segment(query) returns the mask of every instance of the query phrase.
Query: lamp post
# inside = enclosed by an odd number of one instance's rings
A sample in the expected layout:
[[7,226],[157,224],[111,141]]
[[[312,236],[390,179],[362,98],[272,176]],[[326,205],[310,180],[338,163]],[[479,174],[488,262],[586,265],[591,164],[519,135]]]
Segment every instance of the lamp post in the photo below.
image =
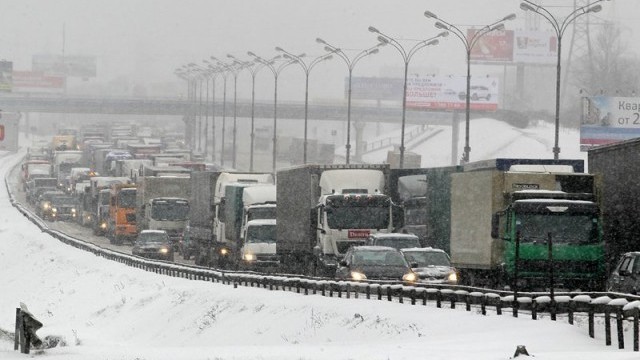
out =
[[[174,74],[180,78],[186,81],[187,89],[187,104],[191,104],[192,90],[190,73],[187,68],[181,67],[183,68],[175,68]],[[190,119],[191,109],[190,107],[185,116],[185,140],[190,141],[192,132],[191,130]]]
[[295,60],[295,63],[299,64],[303,70],[305,74],[305,95],[304,118],[304,139],[303,162],[305,164],[307,163],[308,127],[308,95],[309,75],[311,71],[319,62],[331,59],[332,57],[332,53],[325,54],[315,58],[308,63],[308,64],[303,61],[304,54],[300,55],[295,55],[277,46],[274,50],[284,53],[284,57],[291,60]]
[[406,104],[408,66],[411,59],[417,51],[427,46],[437,45],[439,42],[438,38],[448,36],[448,32],[444,31],[433,37],[419,42],[412,47],[407,51],[397,40],[381,32],[376,28],[372,26],[369,26],[368,30],[373,33],[378,34],[378,41],[389,44],[398,50],[404,61],[404,80],[403,91],[402,108],[401,131],[401,139],[399,164],[399,168],[404,168],[404,158],[405,148],[404,144],[405,140]]
[[275,64],[275,60],[279,58],[279,56],[274,57],[272,60],[266,60],[263,58],[250,51],[249,50],[248,55],[254,57],[255,61],[259,62],[263,64],[270,70],[271,70],[274,76],[274,105],[273,120],[272,159],[272,171],[274,175],[276,172],[277,148],[277,110],[278,88],[278,78],[281,71],[286,67],[296,62],[296,60],[290,60],[281,64],[277,66]]
[[223,92],[222,115],[221,143],[221,148],[220,165],[224,167],[225,155],[225,143],[226,121],[226,96],[227,80],[230,70],[230,66],[221,62],[215,57],[211,55],[210,59],[216,61],[216,65],[219,66],[223,80]]
[[379,47],[387,44],[385,42],[381,42],[370,48],[361,51],[352,58],[350,59],[341,48],[336,47],[328,43],[324,40],[318,37],[315,42],[325,45],[325,50],[336,54],[342,58],[348,67],[348,98],[347,121],[347,130],[346,153],[346,158],[345,160],[346,164],[350,164],[350,150],[351,146],[350,141],[351,107],[352,83],[352,73],[355,66],[359,60],[368,55],[374,54],[379,52]]
[[516,15],[512,14],[506,16],[501,19],[483,27],[475,32],[472,36],[467,36],[460,28],[439,18],[433,13],[429,11],[425,11],[424,15],[428,18],[433,18],[438,20],[435,24],[436,28],[446,30],[452,32],[456,37],[460,39],[464,46],[466,51],[467,74],[465,100],[465,145],[462,163],[467,163],[470,159],[470,153],[471,149],[469,144],[470,122],[470,100],[471,96],[470,92],[471,74],[471,53],[473,48],[481,37],[489,32],[504,29],[504,22],[515,19]]
[[229,54],[226,56],[235,60],[232,63],[228,65],[229,72],[232,74],[234,82],[234,110],[233,114],[232,149],[232,168],[236,170],[237,150],[237,145],[236,141],[237,137],[237,78],[240,72],[247,64],[240,62],[236,59],[234,59],[232,55]]
[[250,158],[249,171],[252,172],[254,171],[254,152],[255,130],[255,81],[257,74],[266,64],[254,60],[253,62],[243,62],[231,55],[228,56],[232,58],[238,63],[241,64],[248,69],[251,75],[252,80],[251,101],[251,120],[250,143]]
[[606,0],[597,0],[576,9],[569,14],[564,20],[560,21],[553,16],[547,9],[528,0],[523,0],[519,7],[525,11],[532,11],[540,15],[550,23],[556,33],[557,39],[557,56],[556,79],[556,89],[555,124],[555,144],[553,150],[555,160],[559,159],[560,148],[559,145],[559,123],[560,101],[561,64],[561,44],[564,33],[570,23],[580,16],[590,13],[595,13],[601,11],[602,7],[599,3]]

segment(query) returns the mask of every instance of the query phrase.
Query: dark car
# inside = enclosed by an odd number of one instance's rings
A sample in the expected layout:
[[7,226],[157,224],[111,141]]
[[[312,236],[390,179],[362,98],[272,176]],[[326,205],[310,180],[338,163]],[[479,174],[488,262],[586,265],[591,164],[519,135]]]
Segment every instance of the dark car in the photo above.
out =
[[401,252],[391,247],[375,246],[354,246],[349,249],[340,263],[336,271],[336,278],[348,280],[392,280],[410,282],[414,282],[418,280],[417,276],[411,269]]
[[607,281],[607,290],[615,292],[634,294],[640,294],[640,251],[636,252],[630,252],[623,254],[617,265]]
[[413,271],[419,276],[421,282],[448,284],[454,285],[458,283],[458,275],[456,269],[451,265],[449,255],[443,250],[430,247],[424,248],[406,248],[401,250],[406,259],[412,266]]
[[132,249],[132,254],[143,257],[170,261],[174,261],[174,252],[167,232],[163,230],[144,230],[139,233]]
[[410,248],[421,247],[419,237],[413,234],[401,233],[376,233],[368,237],[366,241],[366,245],[391,247],[399,250],[405,248]]
[[74,220],[78,213],[78,209],[77,202],[75,198],[71,196],[66,194],[62,195],[59,194],[52,197],[50,201],[51,211],[50,216],[52,220]]
[[[37,203],[36,214],[45,220],[49,219],[53,220],[52,213],[52,201],[55,196],[60,196],[65,194],[58,190],[48,190],[38,195],[38,199]],[[39,189],[45,189],[44,187]]]

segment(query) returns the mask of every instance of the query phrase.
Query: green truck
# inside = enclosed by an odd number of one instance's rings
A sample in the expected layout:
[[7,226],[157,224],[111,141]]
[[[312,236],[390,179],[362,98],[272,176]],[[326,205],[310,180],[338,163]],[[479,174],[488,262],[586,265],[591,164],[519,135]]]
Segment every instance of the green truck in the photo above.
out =
[[581,160],[519,159],[495,159],[465,164],[461,171],[450,173],[450,232],[449,247],[453,265],[460,271],[462,284],[496,287],[517,285],[521,288],[535,289],[551,286],[570,289],[604,290],[605,272],[604,246],[599,204],[596,200],[596,183],[593,175],[584,173],[584,164]]

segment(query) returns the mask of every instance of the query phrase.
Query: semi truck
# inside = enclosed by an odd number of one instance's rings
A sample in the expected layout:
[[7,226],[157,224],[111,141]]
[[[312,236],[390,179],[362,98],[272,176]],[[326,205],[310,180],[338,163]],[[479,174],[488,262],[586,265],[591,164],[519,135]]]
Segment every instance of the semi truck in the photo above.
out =
[[394,203],[400,207],[400,214],[394,218],[398,232],[411,233],[419,237],[421,246],[426,247],[436,247],[449,252],[448,243],[442,240],[449,239],[449,232],[448,221],[443,223],[440,219],[444,216],[448,218],[450,210],[450,200],[448,196],[450,189],[449,177],[451,173],[461,171],[461,166],[447,166],[449,167],[426,168],[405,168],[391,169],[389,177],[389,193]]
[[640,139],[632,139],[613,144],[600,146],[588,150],[588,156],[589,172],[595,176],[601,184],[601,202],[604,238],[606,246],[606,253],[607,273],[610,274],[623,253],[640,250],[640,243],[637,238],[640,233],[640,221],[638,221],[638,209],[640,209],[640,183],[639,179],[640,173],[640,159],[638,155],[640,147]]
[[596,198],[596,183],[593,175],[584,173],[584,160],[514,159],[493,159],[465,164],[462,171],[450,173],[450,237],[449,241],[452,264],[460,271],[462,284],[496,287],[505,286],[524,288],[537,288],[551,286],[570,289],[603,290],[605,274],[604,244],[603,240],[599,205]]
[[53,157],[53,176],[57,178],[58,182],[58,186],[60,189],[64,189],[67,182],[66,179],[70,174],[72,168],[82,166],[82,151],[76,150],[69,150],[65,151],[55,151]]
[[[94,176],[89,179],[90,186],[86,188],[84,193],[81,197],[81,216],[80,223],[84,226],[91,226],[95,235],[101,235],[105,233],[107,224],[109,198],[108,190],[113,184],[122,183],[129,183],[130,179],[126,177],[110,177]],[[107,190],[101,196],[100,193],[103,190]]]
[[191,190],[189,176],[174,175],[176,176],[150,176],[138,177],[137,183],[136,202],[137,213],[136,214],[138,232],[144,230],[164,230],[168,233],[174,247],[177,251],[183,239],[185,228],[187,224],[190,207],[189,202]]
[[336,165],[325,165],[305,164],[277,171],[277,217],[276,230],[277,244],[276,248],[283,270],[288,272],[330,276],[334,276],[338,263],[351,246],[364,244],[367,237],[371,234],[381,232],[390,232],[394,231],[393,216],[394,208],[390,196],[385,193],[390,168],[388,164]]
[[245,187],[273,184],[273,174],[267,173],[222,172],[217,178],[213,194],[213,247],[209,257],[213,266],[225,268],[235,268],[240,264],[241,254],[241,243],[240,239],[242,227],[243,211],[243,191]]
[[136,222],[136,184],[113,184],[110,189],[109,212],[109,216],[107,226],[107,238],[114,244],[121,244],[125,241],[133,242],[138,234]]
[[276,252],[276,188],[274,183],[268,185],[240,182],[226,185],[225,192],[225,242],[230,245],[231,252],[230,256],[232,263],[244,269],[259,269],[276,268],[279,263]]

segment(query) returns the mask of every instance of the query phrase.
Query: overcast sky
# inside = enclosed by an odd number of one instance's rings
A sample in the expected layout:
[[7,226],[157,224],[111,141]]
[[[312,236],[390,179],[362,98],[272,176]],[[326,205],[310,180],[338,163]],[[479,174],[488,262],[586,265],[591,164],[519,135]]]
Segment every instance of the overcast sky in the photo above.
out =
[[[351,55],[376,43],[375,35],[366,30],[371,24],[383,32],[400,40],[409,49],[415,42],[409,41],[432,37],[438,33],[433,20],[423,17],[424,10],[430,10],[445,20],[464,28],[468,25],[485,25],[514,12],[519,18],[507,24],[507,29],[520,29],[524,27],[526,15],[519,7],[520,0],[404,0],[400,2],[392,0],[152,0],[21,0],[4,2],[2,8],[3,20],[0,24],[0,58],[14,61],[14,70],[30,70],[32,54],[62,54],[64,41],[65,54],[97,56],[98,77],[91,81],[106,82],[118,77],[131,77],[134,81],[147,83],[175,80],[173,69],[189,62],[199,62],[212,55],[222,58],[229,54],[248,60],[246,52],[250,50],[266,58],[276,55],[274,47],[279,46],[291,52],[317,56],[323,53],[322,47],[314,41],[318,36],[343,49],[353,49]],[[462,42],[450,36],[435,47],[423,49],[411,60],[411,69],[448,74],[464,74],[465,62]],[[603,3],[604,10],[592,20],[610,20],[622,23],[629,44],[638,43],[638,25],[640,21],[640,0],[615,0]],[[370,76],[389,75],[401,77],[402,60],[395,49],[387,47],[378,54],[359,62],[353,76]],[[340,86],[346,71],[345,64],[336,59],[318,66],[326,75],[311,76],[318,88],[331,78]],[[572,5],[575,0],[544,0],[543,5]],[[287,69],[292,81],[302,81],[302,71]],[[556,14],[566,14],[569,8],[549,8]]]

